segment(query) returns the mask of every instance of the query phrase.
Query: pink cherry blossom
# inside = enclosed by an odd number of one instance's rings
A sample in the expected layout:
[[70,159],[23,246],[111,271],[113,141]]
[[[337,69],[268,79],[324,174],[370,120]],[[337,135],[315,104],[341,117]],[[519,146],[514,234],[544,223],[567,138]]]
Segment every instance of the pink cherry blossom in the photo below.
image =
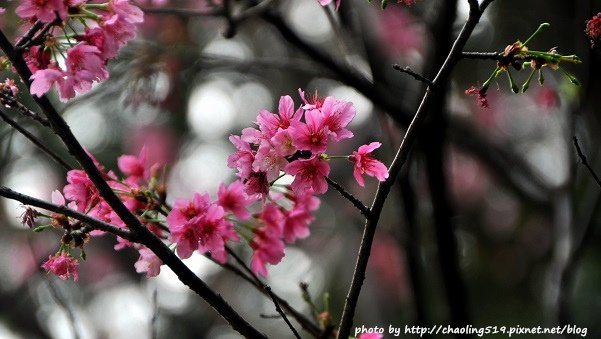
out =
[[247,179],[253,171],[252,170],[252,166],[254,159],[254,155],[248,142],[242,140],[240,136],[232,135],[229,138],[230,142],[236,147],[237,151],[229,156],[227,162],[228,167],[232,168],[236,168],[238,171],[237,176],[242,179]]
[[51,63],[51,52],[41,47],[36,45],[31,47],[23,53],[23,57],[25,60],[31,72],[35,73],[39,70],[48,68]]
[[222,183],[218,190],[218,197],[217,204],[222,207],[226,211],[232,212],[238,219],[248,219],[251,215],[247,208],[257,200],[255,197],[248,197],[244,190],[244,184],[238,180],[232,183],[228,186]]
[[305,96],[305,92],[300,88],[299,87],[298,91],[301,98],[305,105],[302,106],[302,109],[306,110],[317,109],[321,109],[322,106],[324,101],[324,98],[317,95],[317,91],[314,95]]
[[198,250],[202,253],[211,252],[212,257],[221,263],[225,263],[227,260],[227,254],[225,250],[225,242],[230,240],[234,241],[239,239],[232,223],[224,219],[224,212],[222,207],[215,205],[211,205],[207,211],[204,217],[199,220],[198,228],[199,240],[199,245]]
[[124,18],[117,14],[107,17],[103,18],[100,23],[100,27],[103,31],[105,36],[106,42],[114,43],[117,47],[117,49],[123,47],[128,42],[136,36],[136,32],[135,25],[129,21],[125,20]]
[[146,146],[143,146],[138,156],[130,155],[123,155],[118,158],[118,166],[122,173],[129,177],[125,180],[129,183],[138,183],[142,179],[148,179],[150,175],[149,169],[146,166],[147,159],[148,153]]
[[282,234],[283,230],[284,222],[285,217],[280,207],[276,203],[272,202],[267,202],[263,207],[257,218],[263,222],[265,228],[269,229],[270,232],[274,234]]
[[382,339],[383,337],[383,335],[378,333],[363,333],[359,335],[358,339]]
[[350,157],[349,155],[349,160],[354,163],[354,176],[359,185],[363,187],[365,183],[362,175],[365,174],[374,177],[380,181],[384,181],[388,176],[388,171],[386,166],[379,161],[373,158],[372,152],[381,146],[381,143],[377,142],[373,142],[368,145],[363,145],[358,148],[358,151],[354,151]]
[[251,246],[254,252],[251,261],[251,270],[256,273],[264,277],[267,276],[266,264],[276,265],[281,261],[285,254],[284,251],[285,246],[278,233],[271,228],[263,227],[255,231],[255,236],[251,242]]
[[244,182],[245,186],[245,192],[250,196],[257,195],[263,198],[266,198],[269,192],[269,188],[270,188],[268,180],[265,172],[252,172],[249,176]]
[[65,198],[76,203],[77,210],[81,212],[87,211],[91,207],[99,200],[99,192],[86,173],[82,170],[70,170],[67,174],[67,178],[68,184],[63,189],[63,193]]
[[314,156],[309,159],[299,159],[292,162],[287,166],[286,171],[290,174],[295,176],[295,178],[291,185],[292,189],[296,192],[304,192],[307,190],[311,190],[318,194],[324,193],[328,190],[328,185],[325,177],[329,175],[330,169],[329,163],[318,156]]
[[194,222],[190,222],[180,225],[169,225],[170,235],[169,240],[177,245],[177,253],[181,259],[185,259],[189,258],[192,254],[194,250],[198,249],[198,235],[196,231],[196,227]]
[[277,154],[284,157],[289,156],[295,153],[296,149],[293,144],[293,139],[289,129],[284,130],[279,130],[270,141],[271,144]]
[[140,8],[129,3],[129,0],[110,0],[108,6],[110,11],[115,13],[121,17],[122,19],[127,21],[131,23],[142,23],[144,20],[144,13]]
[[324,153],[327,147],[329,129],[327,127],[324,123],[324,118],[320,110],[314,109],[305,113],[305,123],[298,122],[291,127],[291,133],[294,146],[301,150],[306,150],[310,151],[314,154]]
[[261,132],[263,133],[263,137],[268,140],[273,137],[278,130],[285,130],[289,128],[292,121],[299,121],[302,113],[294,110],[294,102],[290,96],[282,96],[279,101],[278,114],[274,114],[265,110],[260,111],[257,119],[257,123]]
[[43,22],[51,22],[55,20],[57,13],[61,19],[65,19],[67,12],[67,8],[62,0],[23,0],[21,4],[16,8],[15,12],[19,17],[28,19],[31,18],[36,18]]
[[323,115],[323,123],[327,128],[333,140],[338,141],[353,137],[353,133],[347,129],[345,127],[351,122],[355,115],[355,109],[351,102],[338,101],[332,97],[326,97],[323,104],[321,111]]
[[64,75],[62,71],[58,69],[52,68],[45,69],[38,69],[30,78],[32,82],[30,89],[30,94],[40,97],[47,93],[51,89],[52,85],[56,82],[62,81]]
[[198,223],[205,213],[211,204],[208,194],[203,194],[195,193],[191,201],[180,199],[175,202],[171,211],[167,217],[167,222],[169,226],[170,234],[170,241],[177,244],[177,253],[183,259],[190,257],[194,250],[198,248],[199,244]]
[[149,278],[156,276],[160,273],[160,268],[163,263],[151,250],[145,247],[141,247],[139,251],[140,256],[138,260],[134,265],[137,273],[146,273],[146,277]]
[[281,155],[277,151],[271,144],[265,144],[260,146],[255,156],[255,159],[252,166],[253,171],[258,172],[265,172],[268,181],[272,181],[276,179],[279,175],[280,171],[284,169],[289,162]]
[[200,217],[204,214],[211,204],[208,194],[203,194],[195,193],[191,201],[180,199],[176,200],[171,211],[167,217],[167,221],[170,227],[181,227],[188,223],[194,218]]
[[67,280],[72,274],[74,281],[78,281],[78,269],[77,267],[79,263],[75,258],[63,252],[63,253],[53,256],[49,256],[49,259],[44,263],[40,266],[45,270],[54,274],[63,280]]
[[292,192],[286,195],[293,202],[293,206],[292,210],[286,212],[283,233],[284,238],[288,243],[292,243],[297,239],[303,239],[309,236],[310,232],[308,226],[316,218],[310,213],[319,207],[320,200],[311,194],[296,194]]

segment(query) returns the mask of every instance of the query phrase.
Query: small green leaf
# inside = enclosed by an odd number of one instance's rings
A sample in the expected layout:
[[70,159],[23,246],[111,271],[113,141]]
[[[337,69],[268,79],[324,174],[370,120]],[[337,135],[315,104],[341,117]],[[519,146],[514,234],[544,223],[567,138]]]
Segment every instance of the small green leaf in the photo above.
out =
[[381,9],[383,10],[387,7],[388,3],[388,0],[382,0],[381,5]]
[[81,252],[80,256],[81,258],[81,259],[85,261],[87,257],[85,250],[82,247]]
[[542,71],[542,69],[539,70],[538,81],[541,86],[544,84],[544,77]]

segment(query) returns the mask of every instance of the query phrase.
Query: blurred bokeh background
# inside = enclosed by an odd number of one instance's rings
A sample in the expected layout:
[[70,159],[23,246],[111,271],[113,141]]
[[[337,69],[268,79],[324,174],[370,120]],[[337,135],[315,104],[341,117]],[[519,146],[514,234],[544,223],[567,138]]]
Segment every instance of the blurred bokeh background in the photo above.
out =
[[[576,88],[559,72],[545,71],[545,87],[533,83],[525,94],[513,95],[504,76],[493,83],[488,93],[490,108],[482,109],[464,90],[485,81],[496,65],[492,60],[462,60],[454,71],[386,205],[377,233],[355,322],[359,326],[394,326],[468,323],[474,326],[552,326],[565,323],[588,328],[588,337],[601,336],[601,288],[601,190],[577,159],[571,137],[576,135],[593,168],[601,171],[600,132],[601,52],[592,49],[584,33],[585,21],[601,10],[601,1],[496,1],[489,7],[465,50],[493,52],[529,35],[544,21],[552,25],[528,45],[532,49],[578,55],[584,63],[566,66],[583,84]],[[391,68],[397,63],[432,78],[468,14],[467,0],[418,0],[411,6],[393,3],[384,11],[364,0],[343,0],[339,11],[321,7],[316,0],[230,1],[239,20],[228,20],[221,15],[222,1],[161,1],[140,2],[148,12],[135,40],[110,65],[110,79],[65,105],[55,101],[80,142],[109,169],[115,169],[120,154],[137,154],[144,143],[149,148],[150,162],[168,163],[168,201],[191,197],[194,192],[215,192],[220,182],[234,180],[234,171],[226,166],[227,157],[234,149],[227,138],[252,124],[260,108],[274,111],[281,95],[291,95],[299,106],[298,89],[353,102],[358,113],[350,127],[356,137],[340,144],[335,154],[348,154],[360,145],[377,140],[384,143],[377,156],[389,164],[424,91],[424,85]],[[114,237],[95,238],[87,247],[88,260],[82,264],[79,283],[59,281],[39,270],[40,263],[56,250],[60,234],[31,232],[18,219],[23,210],[18,203],[2,199],[0,213],[0,338],[151,338],[235,338],[239,336],[202,300],[188,290],[166,266],[157,278],[148,279],[135,273],[136,251],[113,251]],[[363,217],[333,190],[324,195],[309,237],[288,248],[283,263],[271,268],[267,284],[310,318],[310,307],[303,301],[299,283],[305,281],[318,309],[324,310],[323,295],[330,294],[329,309],[335,322],[339,319],[361,238]],[[65,171],[4,123],[0,127],[0,178],[2,185],[49,201],[51,191],[65,186]],[[272,302],[248,284],[199,255],[184,261],[253,324],[274,338],[292,337],[282,320],[263,316],[276,314]],[[373,197],[377,184],[371,179],[363,190],[354,183],[350,163],[334,163],[331,177],[368,204]],[[21,123],[74,164],[56,137],[24,119]],[[0,19],[1,28],[12,37],[18,37],[18,19],[10,12],[19,1],[13,1]],[[521,85],[529,71],[512,72]],[[248,260],[250,251],[240,246],[241,255]],[[248,11],[259,3],[268,10]],[[35,107],[22,90],[22,99],[31,107]]]

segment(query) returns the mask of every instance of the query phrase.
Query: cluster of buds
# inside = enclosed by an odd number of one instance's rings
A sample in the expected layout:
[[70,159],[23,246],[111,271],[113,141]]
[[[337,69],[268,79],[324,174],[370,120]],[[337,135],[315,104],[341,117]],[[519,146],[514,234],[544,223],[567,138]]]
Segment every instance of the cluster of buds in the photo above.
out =
[[[492,81],[505,72],[508,78],[510,87],[513,93],[527,92],[535,73],[538,73],[538,81],[541,86],[544,82],[544,77],[542,71],[544,67],[554,70],[559,70],[573,84],[579,86],[580,84],[576,77],[560,66],[560,62],[566,62],[578,64],[582,61],[575,55],[563,55],[559,53],[555,47],[546,52],[529,50],[527,44],[539,33],[544,29],[550,26],[548,23],[543,23],[538,28],[525,42],[517,41],[510,45],[508,45],[498,59],[496,67],[490,76],[481,87],[472,86],[464,92],[467,94],[476,96],[480,106],[484,108],[488,107],[488,102],[486,96],[487,91]],[[516,84],[511,73],[511,68],[518,71],[529,67],[531,71],[527,79],[521,87]]]

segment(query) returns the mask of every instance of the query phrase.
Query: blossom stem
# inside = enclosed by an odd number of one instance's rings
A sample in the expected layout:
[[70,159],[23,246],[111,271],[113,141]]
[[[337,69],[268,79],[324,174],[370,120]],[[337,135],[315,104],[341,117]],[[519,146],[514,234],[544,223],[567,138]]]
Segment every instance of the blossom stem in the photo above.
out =
[[341,195],[352,203],[367,219],[371,218],[371,210],[366,206],[358,199],[348,192],[340,185],[329,177],[325,177],[325,178],[329,185],[336,189]]
[[522,45],[526,45],[537,35],[544,29],[549,27],[551,25],[548,23],[544,23],[540,24],[536,31],[524,42],[523,41]]

